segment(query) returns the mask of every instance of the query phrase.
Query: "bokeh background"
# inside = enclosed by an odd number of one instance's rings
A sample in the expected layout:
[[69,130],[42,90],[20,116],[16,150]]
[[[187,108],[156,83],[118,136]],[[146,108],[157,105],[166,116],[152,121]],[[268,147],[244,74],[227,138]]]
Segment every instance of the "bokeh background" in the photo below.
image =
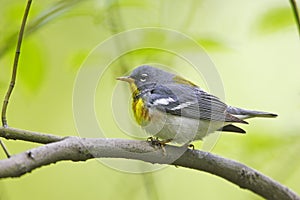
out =
[[[258,170],[300,193],[300,161],[299,157],[300,145],[300,81],[299,76],[300,42],[289,1],[275,0],[255,1],[242,1],[234,0],[224,1],[211,0],[191,1],[167,0],[162,1],[114,0],[97,1],[93,0],[67,0],[63,1],[33,1],[22,49],[16,87],[13,93],[8,110],[8,121],[10,126],[25,129],[50,133],[63,136],[74,135],[83,135],[77,132],[73,109],[73,91],[78,71],[94,47],[119,32],[136,28],[151,27],[159,27],[175,30],[190,37],[203,47],[213,62],[222,80],[226,103],[247,108],[270,111],[280,115],[275,119],[252,119],[250,125],[243,126],[247,131],[246,135],[224,133],[211,151],[226,158],[234,159]],[[189,199],[261,199],[255,195],[213,175],[184,168],[168,167],[149,173],[127,173],[112,168],[96,160],[91,160],[84,163],[61,162],[35,170],[19,178],[0,180],[0,199],[10,200],[19,199]],[[115,77],[125,74],[140,63],[151,62],[161,62],[166,65],[208,90],[203,77],[199,77],[181,60],[166,53],[145,49],[121,57],[112,62],[103,79],[99,80],[95,98],[95,112],[99,121],[104,120],[105,137],[134,138],[123,133],[115,123],[111,102],[111,92],[117,85]],[[4,97],[9,81],[17,36],[26,1],[9,0],[1,0],[0,13],[0,97]],[[4,140],[11,153],[15,154],[39,146],[28,142]],[[128,98],[119,99],[126,106],[124,124],[132,120]],[[179,50],[194,51],[184,44],[173,43]],[[162,40],[162,35],[148,36],[148,42]],[[121,45],[126,45],[126,41],[118,41],[113,48],[118,49]],[[129,89],[124,84],[124,97]],[[195,142],[196,147],[202,146],[201,142]],[[3,160],[5,156],[0,150],[0,156]]]

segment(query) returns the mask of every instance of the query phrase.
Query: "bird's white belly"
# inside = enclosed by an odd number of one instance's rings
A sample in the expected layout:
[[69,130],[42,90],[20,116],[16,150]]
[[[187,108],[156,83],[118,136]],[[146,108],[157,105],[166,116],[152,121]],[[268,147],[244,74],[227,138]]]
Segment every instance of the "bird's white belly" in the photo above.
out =
[[191,118],[182,117],[165,113],[160,113],[162,112],[153,110],[151,114],[156,116],[152,118],[150,123],[143,127],[149,135],[163,139],[172,139],[172,143],[173,142],[181,144],[185,144],[195,140],[200,140],[204,137],[213,132],[226,125],[222,122],[211,122],[207,120],[199,120]]

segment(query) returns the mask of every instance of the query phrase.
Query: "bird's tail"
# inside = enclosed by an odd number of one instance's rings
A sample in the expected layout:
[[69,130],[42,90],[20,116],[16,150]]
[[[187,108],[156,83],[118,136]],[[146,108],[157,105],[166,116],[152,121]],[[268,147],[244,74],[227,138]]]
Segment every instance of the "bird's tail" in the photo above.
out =
[[273,113],[260,111],[248,110],[240,108],[233,107],[228,105],[227,112],[241,119],[246,119],[255,117],[259,117],[272,118],[279,116],[278,115]]

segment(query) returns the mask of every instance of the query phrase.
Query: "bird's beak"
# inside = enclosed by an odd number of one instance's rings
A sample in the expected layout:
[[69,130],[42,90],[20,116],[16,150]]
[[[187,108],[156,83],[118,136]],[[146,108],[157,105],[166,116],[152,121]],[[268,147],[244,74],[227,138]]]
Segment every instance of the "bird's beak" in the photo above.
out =
[[123,76],[125,77],[118,77],[115,79],[123,81],[130,83],[133,83],[134,81],[134,79],[133,79],[128,76]]

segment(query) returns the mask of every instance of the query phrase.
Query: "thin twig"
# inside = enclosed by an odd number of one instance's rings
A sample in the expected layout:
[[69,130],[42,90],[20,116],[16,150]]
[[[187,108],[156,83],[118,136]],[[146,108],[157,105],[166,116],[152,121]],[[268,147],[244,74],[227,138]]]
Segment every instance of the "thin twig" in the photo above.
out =
[[[7,123],[6,113],[8,104],[9,103],[9,99],[13,90],[16,80],[17,69],[20,53],[21,46],[24,33],[24,31],[26,23],[30,8],[32,0],[28,0],[26,8],[24,14],[20,30],[17,44],[14,61],[13,66],[13,70],[11,79],[9,87],[6,94],[3,102],[2,113],[2,123],[3,127],[7,127],[8,126]],[[10,155],[7,150],[7,149],[2,141],[0,141],[1,146],[3,149],[7,157],[10,157]]]
[[24,14],[20,30],[17,44],[14,61],[13,66],[13,70],[11,79],[10,84],[8,89],[3,103],[2,112],[2,123],[3,127],[7,127],[7,121],[6,114],[8,103],[16,81],[16,77],[18,64],[20,53],[21,46],[23,37],[23,35],[26,23],[30,8],[32,0],[28,0],[28,1]]
[[10,155],[8,151],[8,150],[5,145],[2,141],[3,140],[0,140],[0,144],[4,152],[9,159]]
[[37,143],[42,144],[46,144],[59,141],[64,139],[64,137],[43,133],[36,132],[25,130],[9,127],[3,128],[5,127],[0,127],[0,137],[6,138],[7,139],[20,140]]
[[300,38],[300,20],[299,13],[297,7],[296,1],[294,0],[290,0],[291,7],[292,7],[296,22],[298,28],[299,36]]

